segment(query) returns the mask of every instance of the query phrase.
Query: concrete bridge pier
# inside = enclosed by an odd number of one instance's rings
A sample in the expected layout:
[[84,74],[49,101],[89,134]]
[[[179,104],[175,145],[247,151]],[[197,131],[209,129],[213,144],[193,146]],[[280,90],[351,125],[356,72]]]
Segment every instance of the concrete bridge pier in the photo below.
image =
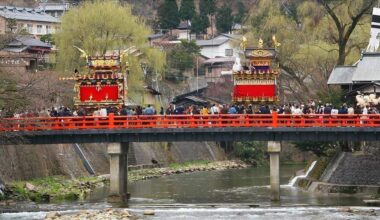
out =
[[270,185],[271,197],[272,201],[279,201],[280,199],[280,179],[279,162],[279,157],[281,150],[281,142],[269,141],[268,144],[268,151],[270,158]]
[[119,202],[127,203],[128,197],[127,187],[128,181],[128,158],[129,142],[124,142],[122,143],[109,143],[107,147],[108,154],[110,155],[110,188],[108,200],[110,202],[121,203]]

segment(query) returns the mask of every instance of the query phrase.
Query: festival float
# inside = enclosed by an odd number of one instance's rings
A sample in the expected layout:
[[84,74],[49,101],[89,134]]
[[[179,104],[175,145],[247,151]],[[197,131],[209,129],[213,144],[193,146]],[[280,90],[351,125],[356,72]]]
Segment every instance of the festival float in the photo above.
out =
[[87,65],[85,73],[80,73],[79,71],[75,71],[75,75],[72,77],[59,78],[62,80],[75,80],[74,90],[75,94],[74,101],[74,105],[76,109],[84,108],[88,113],[99,108],[116,107],[120,107],[123,105],[127,104],[128,89],[127,85],[128,65],[123,71],[122,64],[122,60],[125,54],[96,56],[88,56],[82,49],[78,48],[82,53],[81,57],[85,57]]
[[274,104],[279,101],[278,86],[278,80],[280,73],[279,64],[277,58],[277,49],[280,45],[273,35],[273,48],[265,48],[261,38],[257,47],[247,47],[247,40],[244,36],[240,48],[244,51],[245,61],[245,65],[240,65],[240,58],[237,59],[233,67],[233,81],[234,83],[232,95],[232,101],[236,104],[245,104],[243,105],[251,104],[255,105],[264,104]]

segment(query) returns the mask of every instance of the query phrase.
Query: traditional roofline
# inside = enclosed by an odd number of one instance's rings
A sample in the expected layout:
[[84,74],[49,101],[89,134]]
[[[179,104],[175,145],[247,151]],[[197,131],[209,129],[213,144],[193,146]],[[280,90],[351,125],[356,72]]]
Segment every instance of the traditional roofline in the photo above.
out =
[[48,23],[60,23],[60,20],[50,15],[39,9],[30,8],[26,8],[9,6],[0,6],[0,17],[3,17],[7,19],[13,19],[27,21],[47,22]]

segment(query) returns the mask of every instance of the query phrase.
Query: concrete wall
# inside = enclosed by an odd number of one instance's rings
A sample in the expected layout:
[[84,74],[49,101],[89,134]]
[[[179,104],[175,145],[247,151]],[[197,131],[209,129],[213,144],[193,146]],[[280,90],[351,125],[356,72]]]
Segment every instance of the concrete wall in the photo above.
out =
[[[32,179],[55,175],[64,175],[72,178],[89,175],[80,158],[75,151],[72,145],[63,144],[61,145],[34,145],[0,146],[0,177],[5,181]],[[167,165],[174,162],[178,163],[183,162],[197,160],[206,160],[213,161],[226,159],[223,150],[214,143],[176,143],[172,144],[164,143],[135,143],[131,145],[135,154],[136,164],[130,165],[140,165],[151,164],[152,157],[161,164]],[[85,155],[93,167],[97,175],[105,174],[109,173],[109,157],[107,151],[106,144],[101,143],[97,144],[79,144]]]
[[135,154],[136,161],[136,165],[143,164],[151,164],[152,157],[156,160],[161,164],[167,165],[171,163],[181,163],[189,161],[200,160],[217,161],[226,159],[224,152],[216,143],[207,142],[177,142],[175,143],[135,143],[131,146]]
[[6,21],[4,17],[0,17],[0,34],[5,34],[6,30]]

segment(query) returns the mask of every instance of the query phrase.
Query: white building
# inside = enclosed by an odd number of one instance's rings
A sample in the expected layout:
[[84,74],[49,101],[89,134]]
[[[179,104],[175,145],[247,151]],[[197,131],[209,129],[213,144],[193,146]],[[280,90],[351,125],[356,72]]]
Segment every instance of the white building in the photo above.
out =
[[[36,36],[40,36],[48,34],[52,34],[56,32],[60,25],[60,20],[38,9],[29,8],[25,8],[5,6],[0,6],[0,34],[4,34],[7,32],[11,31],[15,32],[24,29],[31,34]],[[12,19],[16,21],[16,26],[11,30],[9,27],[9,23]]]
[[237,41],[237,37],[233,36],[234,35],[221,34],[219,36],[209,40],[197,40],[196,43],[201,49],[201,55],[207,57],[207,58],[226,57],[238,57],[239,55],[239,48],[234,47],[233,42],[233,41]]

